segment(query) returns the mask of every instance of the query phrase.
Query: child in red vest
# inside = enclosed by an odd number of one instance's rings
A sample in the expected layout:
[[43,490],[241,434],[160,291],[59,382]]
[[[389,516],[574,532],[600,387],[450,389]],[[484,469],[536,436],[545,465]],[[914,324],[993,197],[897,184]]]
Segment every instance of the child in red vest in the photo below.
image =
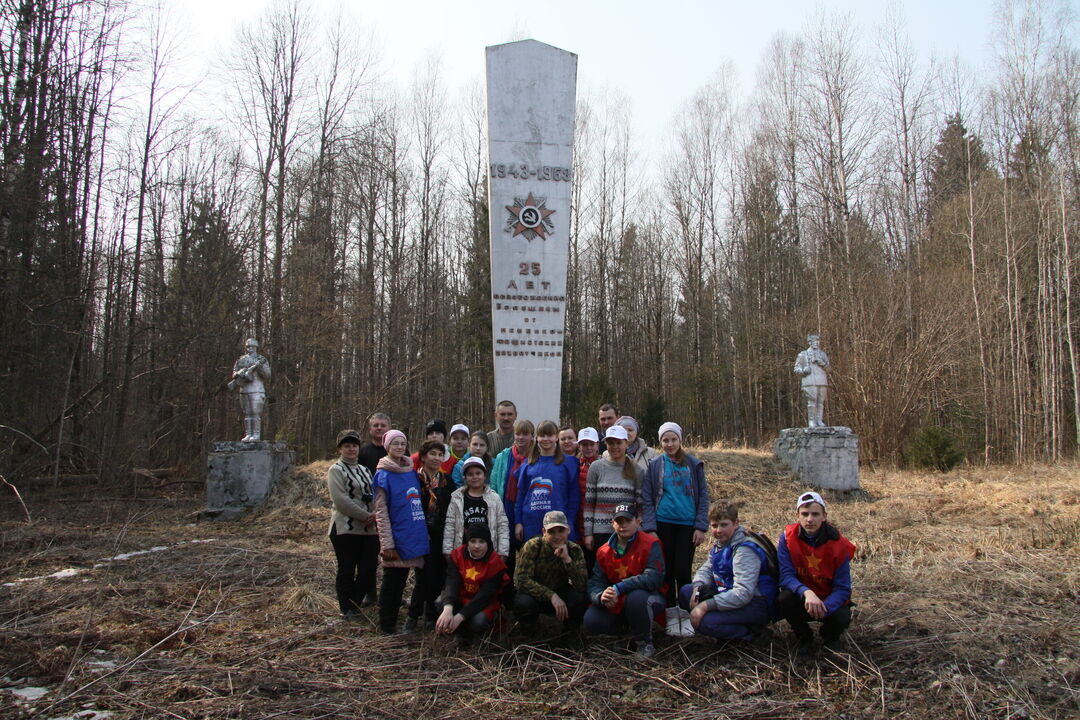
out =
[[796,523],[787,526],[780,537],[777,550],[781,589],[778,600],[781,615],[789,622],[799,642],[798,653],[804,656],[813,653],[813,638],[809,623],[813,621],[821,622],[820,634],[825,648],[834,651],[842,651],[844,647],[842,635],[851,622],[850,602],[851,592],[850,562],[855,553],[855,545],[841,535],[838,530],[827,522],[826,503],[817,492],[806,492],[799,496],[796,505]]
[[489,630],[500,607],[500,591],[508,581],[505,562],[494,550],[488,525],[476,522],[468,527],[465,534],[466,542],[451,553],[447,567],[447,576],[442,597],[443,610],[436,622],[436,630],[443,634],[459,633],[460,645],[470,644],[473,635],[483,633]]
[[640,532],[640,521],[636,507],[630,504],[621,504],[615,507],[612,523],[614,532],[608,541],[597,550],[595,566],[588,583],[588,593],[591,603],[584,617],[584,632],[591,634],[620,634],[624,626],[636,643],[636,652],[647,659],[656,654],[652,641],[652,626],[655,619],[663,617],[665,605],[664,592],[664,559],[660,541],[648,533]]

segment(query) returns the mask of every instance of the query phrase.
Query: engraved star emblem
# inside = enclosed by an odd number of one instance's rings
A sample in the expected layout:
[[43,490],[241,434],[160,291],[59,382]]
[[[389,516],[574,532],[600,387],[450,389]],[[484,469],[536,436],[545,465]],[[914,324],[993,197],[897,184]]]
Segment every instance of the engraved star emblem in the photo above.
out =
[[513,206],[505,206],[509,214],[505,229],[508,232],[512,231],[512,238],[522,234],[529,242],[536,237],[546,240],[548,234],[554,232],[554,224],[549,218],[556,211],[546,208],[546,197],[537,198],[531,193],[524,199],[515,197]]
[[472,581],[476,580],[480,576],[480,572],[475,568],[470,568],[466,570],[465,575],[466,579]]

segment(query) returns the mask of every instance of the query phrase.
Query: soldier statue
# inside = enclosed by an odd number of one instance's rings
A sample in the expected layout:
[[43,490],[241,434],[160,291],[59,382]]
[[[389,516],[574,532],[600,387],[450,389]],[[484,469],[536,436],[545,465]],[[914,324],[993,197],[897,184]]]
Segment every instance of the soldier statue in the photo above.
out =
[[810,346],[798,354],[794,367],[794,372],[801,377],[801,388],[807,399],[808,427],[812,428],[825,427],[823,415],[828,389],[828,379],[825,371],[829,366],[829,360],[827,355],[820,347],[820,337],[816,334],[810,334],[807,339]]
[[246,435],[242,438],[242,442],[257,442],[261,440],[261,415],[265,404],[266,394],[265,383],[270,381],[271,371],[267,358],[258,353],[258,341],[250,337],[245,344],[247,353],[239,358],[234,365],[232,378],[228,384],[228,390],[239,389],[242,410],[244,414]]

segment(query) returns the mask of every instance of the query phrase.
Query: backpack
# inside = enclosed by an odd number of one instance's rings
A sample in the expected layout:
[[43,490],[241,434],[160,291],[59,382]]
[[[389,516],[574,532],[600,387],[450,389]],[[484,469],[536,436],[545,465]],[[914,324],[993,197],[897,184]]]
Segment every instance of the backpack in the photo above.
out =
[[759,577],[759,588],[768,605],[770,623],[780,619],[779,607],[777,602],[779,591],[779,569],[777,549],[771,538],[766,535],[744,528],[746,542],[750,542],[762,550],[766,560]]

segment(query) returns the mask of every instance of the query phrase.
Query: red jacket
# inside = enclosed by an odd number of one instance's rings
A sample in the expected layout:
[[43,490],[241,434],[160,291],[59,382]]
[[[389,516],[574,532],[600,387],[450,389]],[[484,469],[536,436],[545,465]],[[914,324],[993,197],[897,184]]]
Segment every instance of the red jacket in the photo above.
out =
[[[618,587],[619,595],[616,604],[610,611],[617,614],[622,611],[626,595],[632,590],[641,588],[662,594],[666,593],[666,585],[663,581],[665,571],[661,544],[659,540],[652,535],[639,530],[632,540],[630,546],[622,557],[617,557],[612,539],[599,548],[596,557],[596,563],[609,583]],[[590,596],[596,590],[603,591],[600,587],[590,582]],[[646,575],[647,570],[653,571]]]
[[578,478],[580,495],[581,501],[579,505],[579,510],[575,521],[575,525],[578,531],[578,537],[584,540],[584,501],[586,493],[587,476],[589,468],[594,461],[601,456],[598,455],[589,460],[579,457],[579,474]]
[[[506,575],[507,567],[501,556],[493,551],[489,552],[485,558],[480,560],[474,560],[469,556],[466,545],[460,545],[450,554],[450,559],[458,571],[461,580],[461,584],[458,590],[458,599],[466,606],[480,590],[483,584],[500,574],[503,575],[501,587],[509,581]],[[479,612],[484,612],[490,619],[498,609],[500,604],[499,594],[495,593],[494,598]]]
[[808,587],[823,600],[832,592],[833,578],[837,570],[843,563],[852,559],[856,551],[856,546],[842,535],[836,540],[831,540],[813,548],[799,538],[799,524],[795,523],[785,527],[785,538],[787,550],[799,581]]

